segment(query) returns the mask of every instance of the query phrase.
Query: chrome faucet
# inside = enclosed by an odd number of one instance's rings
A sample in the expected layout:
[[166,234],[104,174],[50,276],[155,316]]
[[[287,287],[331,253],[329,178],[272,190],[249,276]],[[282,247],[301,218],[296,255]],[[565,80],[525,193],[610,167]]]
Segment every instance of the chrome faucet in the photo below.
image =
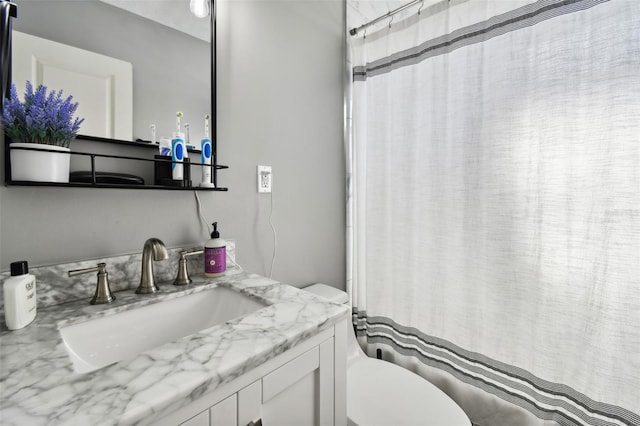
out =
[[106,268],[106,263],[98,263],[96,267],[68,271],[68,276],[71,277],[82,274],[94,272],[98,272],[97,277],[98,278],[96,290],[94,295],[90,302],[91,305],[98,304],[107,304],[111,303],[115,300],[115,296],[111,292],[109,284],[108,275]]
[[142,270],[140,283],[135,292],[137,294],[147,294],[157,292],[159,288],[155,285],[153,271],[153,260],[157,261],[167,259],[168,255],[165,245],[159,238],[149,238],[144,245],[142,255]]
[[187,257],[202,254],[205,252],[202,250],[198,250],[190,252],[182,251],[178,254],[180,255],[179,260],[178,273],[176,278],[174,281],[174,285],[177,286],[187,285],[193,282],[192,281],[189,275],[187,265]]

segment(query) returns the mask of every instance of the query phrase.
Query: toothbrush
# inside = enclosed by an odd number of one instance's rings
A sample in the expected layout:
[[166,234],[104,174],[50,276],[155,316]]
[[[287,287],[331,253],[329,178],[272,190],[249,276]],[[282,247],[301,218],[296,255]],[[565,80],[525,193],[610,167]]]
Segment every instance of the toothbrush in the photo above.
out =
[[184,127],[185,129],[185,141],[186,145],[189,145],[190,143],[190,133],[189,128],[190,130],[190,125],[189,123],[185,123]]
[[205,118],[205,135],[201,142],[201,162],[203,166],[202,169],[202,181],[200,186],[209,188],[214,187],[213,183],[211,182],[212,172],[211,164],[212,160],[212,150],[211,141],[209,137],[210,129],[210,115],[206,113]]
[[195,149],[195,146],[190,143],[190,125],[189,123],[185,123],[184,127],[185,129],[185,143],[187,150],[186,152],[185,150],[185,158],[187,155],[188,149]]
[[156,139],[156,126],[155,124],[151,124],[150,126],[151,132],[151,143],[153,144],[157,144]]
[[176,116],[176,132],[179,133],[180,133],[181,127],[181,119],[183,116],[183,115],[182,111],[177,111]]
[[176,131],[171,142],[172,170],[172,179],[182,181],[184,177],[183,163],[188,156],[184,136],[180,131],[181,127],[180,123],[183,116],[182,111],[177,111],[176,116]]

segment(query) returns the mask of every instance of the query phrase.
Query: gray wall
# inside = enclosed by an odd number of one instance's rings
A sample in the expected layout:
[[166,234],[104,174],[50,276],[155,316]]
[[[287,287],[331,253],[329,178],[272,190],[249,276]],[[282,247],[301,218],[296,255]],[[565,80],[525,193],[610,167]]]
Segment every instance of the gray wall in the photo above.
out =
[[[266,275],[270,269],[273,244],[269,222],[270,196],[256,192],[256,165],[272,165],[274,184],[272,221],[277,232],[277,255],[272,278],[298,286],[319,281],[344,289],[345,271],[344,227],[344,159],[342,137],[343,2],[339,1],[224,1],[219,4],[218,105],[220,161],[231,168],[219,173],[219,184],[230,188],[229,193],[199,192],[207,222],[218,221],[223,236],[236,239],[237,261],[247,270]],[[157,235],[170,247],[206,240],[206,230],[198,218],[195,198],[193,192],[30,187],[4,187],[0,187],[0,269],[6,270],[12,260],[26,259],[36,266],[76,260],[90,259],[140,251],[145,238]],[[48,16],[41,16],[40,26],[49,25]]]

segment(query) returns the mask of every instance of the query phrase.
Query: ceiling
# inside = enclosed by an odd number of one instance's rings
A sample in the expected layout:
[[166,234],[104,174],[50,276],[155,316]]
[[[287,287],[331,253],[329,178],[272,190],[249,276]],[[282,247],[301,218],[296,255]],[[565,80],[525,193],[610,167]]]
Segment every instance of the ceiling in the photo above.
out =
[[[197,18],[189,12],[189,0],[100,0],[104,2],[152,20],[205,41],[210,39],[208,18]],[[358,27],[363,24],[384,15],[390,11],[410,2],[412,0],[345,0],[347,7],[347,29]],[[415,8],[411,8],[404,12],[405,17],[414,13],[419,7],[417,4]],[[425,5],[433,4],[437,0],[424,0]],[[397,20],[403,18],[403,13],[393,18]],[[300,0],[276,0],[280,1],[302,1]],[[311,0],[315,1],[334,1],[332,0]],[[384,21],[378,25],[385,25]]]
[[[356,28],[379,17],[384,15],[391,11],[411,2],[411,0],[346,0],[347,4],[347,25],[348,29]],[[400,20],[405,17],[416,13],[421,6],[417,5],[411,8],[406,11],[395,16],[393,20]],[[424,0],[425,7],[436,2],[433,0]],[[387,20],[376,25],[389,25]]]
[[191,14],[189,7],[189,0],[100,0],[106,3],[162,24],[200,39],[209,42],[210,38],[210,21],[208,17],[204,18],[198,18]]

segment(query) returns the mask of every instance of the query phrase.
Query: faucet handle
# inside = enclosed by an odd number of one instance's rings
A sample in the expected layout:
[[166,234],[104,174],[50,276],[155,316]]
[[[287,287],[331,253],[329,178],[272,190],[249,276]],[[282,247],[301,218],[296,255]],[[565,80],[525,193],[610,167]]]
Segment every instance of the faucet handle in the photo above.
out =
[[198,250],[190,252],[182,251],[179,253],[180,257],[179,256],[178,272],[177,276],[173,284],[179,286],[190,284],[192,281],[188,274],[187,261],[186,257],[205,253],[203,250]]
[[98,279],[95,293],[89,304],[107,304],[112,302],[115,300],[115,296],[111,292],[108,279],[108,274],[106,271],[106,263],[98,263],[96,267],[68,271],[68,276],[71,277],[87,273],[97,272],[97,279]]

